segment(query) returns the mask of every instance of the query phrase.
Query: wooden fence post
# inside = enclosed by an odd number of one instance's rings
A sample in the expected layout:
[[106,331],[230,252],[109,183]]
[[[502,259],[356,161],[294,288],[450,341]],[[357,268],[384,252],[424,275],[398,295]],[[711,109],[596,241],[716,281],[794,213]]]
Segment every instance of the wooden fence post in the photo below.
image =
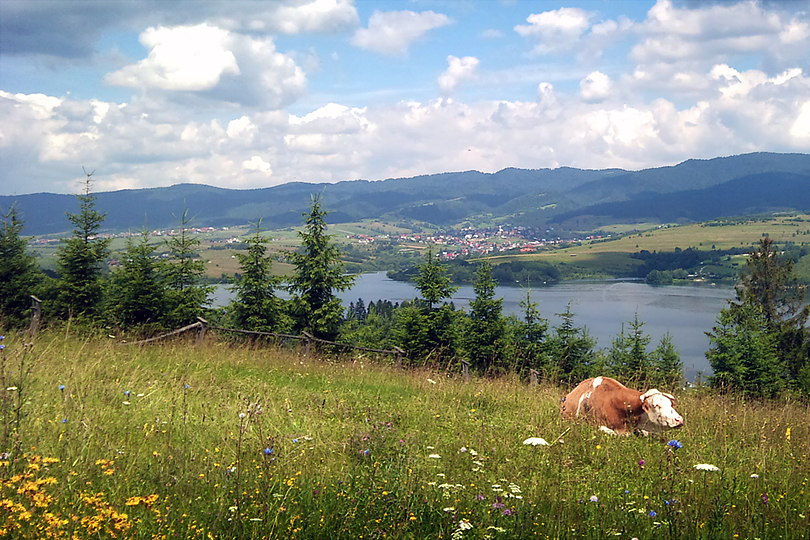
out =
[[304,356],[309,357],[314,336],[310,334],[307,332],[302,332],[302,333],[305,338],[304,343],[305,341],[305,345]]
[[534,369],[530,369],[530,386],[537,386],[538,384],[538,371]]
[[403,365],[403,358],[405,354],[405,351],[399,347],[395,346],[394,348],[395,354],[395,362],[396,366],[398,369],[402,369]]
[[35,337],[38,332],[40,326],[41,320],[41,305],[42,301],[35,296],[30,294],[31,301],[31,305],[32,313],[31,321],[28,332],[31,338]]
[[462,360],[462,368],[463,380],[466,382],[470,380],[469,368],[470,364],[467,360]]
[[200,317],[196,317],[199,324],[196,337],[196,342],[195,340],[196,345],[200,345],[204,338],[206,333],[208,322],[204,319]]

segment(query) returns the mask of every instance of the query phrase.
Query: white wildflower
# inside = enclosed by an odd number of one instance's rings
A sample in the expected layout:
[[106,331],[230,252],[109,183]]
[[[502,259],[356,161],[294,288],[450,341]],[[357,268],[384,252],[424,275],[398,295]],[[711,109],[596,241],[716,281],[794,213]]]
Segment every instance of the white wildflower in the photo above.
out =
[[750,475],[750,478],[754,479],[758,479],[759,477],[759,475],[755,473]]
[[428,378],[427,381],[431,384],[437,384],[435,380]]
[[542,446],[551,446],[545,439],[538,437],[530,437],[523,441],[523,445]]
[[431,454],[427,457],[430,459],[441,459],[441,456],[438,454]]
[[469,530],[473,528],[473,526],[468,520],[464,519],[464,520],[459,521],[458,526],[460,530]]
[[705,471],[715,472],[720,471],[720,469],[714,465],[710,464],[702,463],[703,464],[698,464],[693,467],[698,470]]

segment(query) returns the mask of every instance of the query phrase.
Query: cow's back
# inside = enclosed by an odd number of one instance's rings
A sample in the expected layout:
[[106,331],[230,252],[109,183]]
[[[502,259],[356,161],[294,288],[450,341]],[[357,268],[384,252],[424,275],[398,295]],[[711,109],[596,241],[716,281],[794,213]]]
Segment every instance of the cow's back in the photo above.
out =
[[592,394],[594,378],[590,378],[583,381],[563,398],[561,405],[562,416],[567,419],[572,419],[582,414],[583,408],[588,407],[588,402]]
[[639,413],[641,402],[639,398],[640,392],[628,388],[616,380],[609,377],[597,377],[587,379],[581,383],[564,398],[562,405],[562,414],[565,419],[572,419],[578,417],[585,417],[594,423],[602,424],[611,429],[624,429],[627,423],[632,423],[629,417]]

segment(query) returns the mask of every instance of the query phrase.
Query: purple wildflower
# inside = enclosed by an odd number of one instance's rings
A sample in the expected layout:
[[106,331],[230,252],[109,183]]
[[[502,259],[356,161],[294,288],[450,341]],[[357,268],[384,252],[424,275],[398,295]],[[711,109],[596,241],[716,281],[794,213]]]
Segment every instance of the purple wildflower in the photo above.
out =
[[513,514],[513,510],[507,508],[503,510],[502,515],[511,515]]
[[767,505],[769,503],[769,499],[767,494],[765,493],[762,494],[762,499],[763,503]]

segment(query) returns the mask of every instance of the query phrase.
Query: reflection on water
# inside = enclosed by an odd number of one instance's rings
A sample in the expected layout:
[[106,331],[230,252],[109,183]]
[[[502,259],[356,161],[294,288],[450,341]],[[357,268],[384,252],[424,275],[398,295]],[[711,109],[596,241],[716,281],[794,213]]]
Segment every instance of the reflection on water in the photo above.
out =
[[[704,355],[710,343],[705,333],[713,328],[720,311],[735,294],[732,287],[703,284],[682,286],[652,286],[636,281],[576,281],[530,290],[531,300],[537,304],[542,316],[550,320],[552,326],[559,324],[558,314],[563,312],[570,302],[575,317],[574,324],[586,328],[589,334],[596,339],[600,348],[609,348],[612,339],[621,332],[623,323],[633,320],[637,314],[640,321],[644,322],[643,330],[652,337],[652,348],[666,332],[671,335],[684,363],[687,379],[694,380],[698,372],[705,374],[712,372]],[[383,299],[396,303],[419,296],[413,285],[388,279],[383,271],[358,276],[352,289],[339,295],[346,305],[361,298],[367,303]],[[504,314],[522,315],[520,302],[526,299],[527,289],[519,287],[497,287],[496,296],[503,298]],[[468,310],[470,301],[475,297],[472,286],[462,286],[451,298],[457,308]],[[222,306],[228,302],[231,294],[221,285],[214,294],[214,306]]]

